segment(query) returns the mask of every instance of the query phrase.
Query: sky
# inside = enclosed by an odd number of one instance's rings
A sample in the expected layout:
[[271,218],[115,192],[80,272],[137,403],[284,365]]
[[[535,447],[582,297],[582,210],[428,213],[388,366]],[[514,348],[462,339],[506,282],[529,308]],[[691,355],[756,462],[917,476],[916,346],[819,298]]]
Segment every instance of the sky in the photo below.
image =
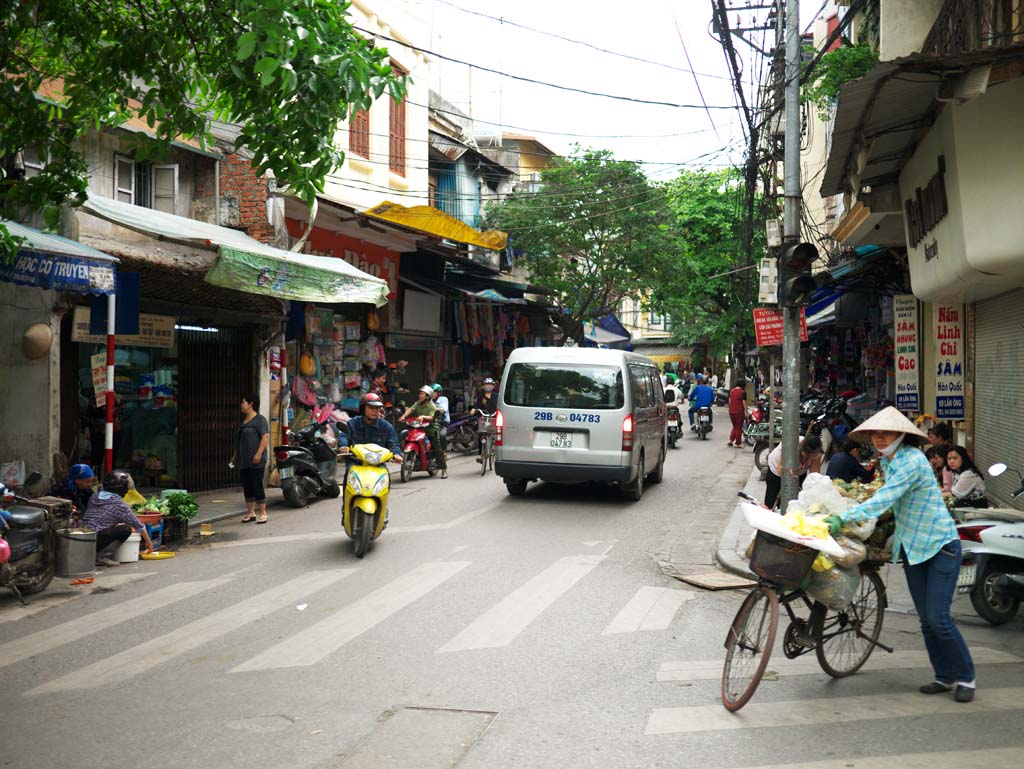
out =
[[[713,0],[520,0],[506,5],[489,0],[394,0],[419,26],[417,38],[429,40],[428,49],[477,66],[433,59],[430,74],[433,89],[474,118],[477,135],[504,131],[534,135],[557,153],[570,154],[573,144],[611,150],[617,158],[642,161],[649,177],[668,180],[682,167],[740,165],[744,154],[743,127],[722,46],[710,33]],[[689,105],[694,108],[653,105],[570,92],[480,71],[479,66],[541,81],[630,98]],[[735,41],[749,98],[752,81],[759,82],[763,58],[741,41]],[[487,15],[651,62],[638,62],[514,26]],[[822,0],[801,0],[801,28],[807,28],[823,6]],[[766,11],[730,10],[730,24],[765,18]],[[756,32],[751,39],[766,49],[773,44],[773,33]],[[764,0],[728,0],[727,6],[769,4]]]

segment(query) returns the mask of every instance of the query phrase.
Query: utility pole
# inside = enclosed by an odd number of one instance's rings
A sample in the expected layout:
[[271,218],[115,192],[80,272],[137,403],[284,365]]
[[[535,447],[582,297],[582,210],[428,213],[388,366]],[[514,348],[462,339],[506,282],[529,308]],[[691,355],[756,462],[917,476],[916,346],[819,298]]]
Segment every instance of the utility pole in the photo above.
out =
[[[785,83],[784,188],[784,245],[800,241],[800,209],[801,203],[800,144],[801,125],[800,108],[800,80],[801,40],[799,22],[799,0],[786,0],[785,27]],[[799,437],[800,355],[801,307],[783,306],[784,335],[783,340],[783,394],[781,485],[781,508],[784,513],[789,502],[797,497],[799,490],[797,470],[799,466]]]

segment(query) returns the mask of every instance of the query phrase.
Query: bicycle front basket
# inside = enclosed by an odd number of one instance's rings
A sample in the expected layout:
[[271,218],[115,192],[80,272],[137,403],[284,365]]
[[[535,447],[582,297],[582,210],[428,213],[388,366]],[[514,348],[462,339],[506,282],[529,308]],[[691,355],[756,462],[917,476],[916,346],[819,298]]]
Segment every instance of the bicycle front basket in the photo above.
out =
[[818,555],[818,551],[762,531],[758,531],[750,561],[750,569],[761,578],[786,587],[797,587],[802,583]]
[[495,418],[496,417],[490,416],[479,417],[478,426],[478,432],[482,434],[491,434],[496,433]]

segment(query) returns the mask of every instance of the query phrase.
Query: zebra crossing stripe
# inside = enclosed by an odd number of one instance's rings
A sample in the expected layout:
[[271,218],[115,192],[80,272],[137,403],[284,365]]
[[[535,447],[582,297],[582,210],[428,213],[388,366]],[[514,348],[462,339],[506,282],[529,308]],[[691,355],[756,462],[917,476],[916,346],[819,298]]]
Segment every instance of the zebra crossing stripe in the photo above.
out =
[[639,588],[633,597],[603,631],[601,635],[606,635],[667,629],[684,601],[697,597],[695,593],[680,589],[644,586]]
[[[133,572],[135,573],[113,575],[105,573],[94,578],[94,584],[77,588],[69,587],[63,590],[52,587],[45,593],[33,597],[31,603],[26,606],[18,604],[10,604],[0,607],[0,623],[17,621],[94,593],[139,581],[157,572]],[[9,597],[14,600],[13,594]]]
[[986,769],[1016,769],[1020,766],[1024,745],[1018,747],[894,755],[871,757],[841,758],[803,763],[763,765],[744,769],[846,769],[853,766],[857,769],[892,769],[897,766],[901,769],[961,769],[966,766],[982,766]]
[[352,568],[327,571],[313,571],[241,601],[234,605],[191,622],[161,636],[76,670],[66,675],[30,690],[28,695],[97,688],[121,682],[142,674],[163,663],[187,653],[215,639],[226,635],[279,609],[283,606],[321,590],[359,570]]
[[159,589],[58,625],[22,637],[0,646],[0,668],[52,650],[108,628],[162,608],[168,605],[231,581],[232,577],[224,577],[205,581],[185,582]]
[[[963,715],[966,707],[951,696],[924,696],[915,692],[861,696],[844,696],[806,700],[757,703],[747,704],[739,713],[730,713],[719,704],[714,705],[655,709],[651,712],[645,730],[648,735],[802,726],[949,714]],[[981,688],[969,708],[971,713],[1019,710],[1024,697],[1024,686],[994,689]]]
[[426,563],[372,592],[348,606],[232,669],[232,673],[261,670],[309,666],[318,662],[416,600],[422,597],[472,563],[470,562],[446,562]]
[[[657,674],[657,681],[680,681],[719,680],[722,674],[723,660],[719,658],[710,660],[667,661],[662,664]],[[891,654],[879,653],[872,655],[862,672],[868,673],[878,670],[893,670],[931,667],[926,651],[897,651]],[[781,678],[802,675],[824,674],[814,654],[802,656],[794,660],[787,659],[779,652],[773,654],[767,669]],[[1024,658],[1002,651],[985,647],[971,647],[971,655],[976,665],[987,664],[1024,664]]]
[[560,559],[495,605],[439,649],[439,653],[506,646],[536,618],[556,600],[599,564],[604,559],[605,555],[577,555]]

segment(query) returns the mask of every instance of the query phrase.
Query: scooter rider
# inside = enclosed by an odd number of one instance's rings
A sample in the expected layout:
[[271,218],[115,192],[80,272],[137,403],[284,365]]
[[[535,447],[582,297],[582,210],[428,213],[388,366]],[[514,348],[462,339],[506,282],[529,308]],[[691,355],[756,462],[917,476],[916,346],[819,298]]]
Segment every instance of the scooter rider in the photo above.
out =
[[713,424],[713,411],[712,407],[715,401],[716,395],[714,389],[705,383],[703,375],[698,373],[696,377],[697,384],[690,390],[689,397],[692,404],[688,411],[688,416],[691,430],[696,430],[695,421],[695,414],[702,408],[708,408],[709,410],[711,423]]
[[342,453],[348,453],[348,447],[351,445],[372,443],[386,448],[394,454],[394,461],[400,465],[402,461],[402,451],[395,428],[389,423],[381,418],[384,403],[378,394],[370,392],[361,397],[359,404],[359,416],[350,419],[347,424],[347,431],[343,430],[339,438],[339,448]]
[[444,453],[441,449],[439,431],[436,421],[438,410],[432,400],[435,391],[428,385],[423,385],[417,395],[417,401],[406,409],[401,418],[402,422],[413,416],[426,423],[424,430],[431,444],[431,450],[440,473],[442,479],[447,478],[447,468]]
[[676,375],[670,373],[666,375],[667,383],[664,389],[666,397],[666,403],[667,407],[679,407],[682,403],[682,394],[678,387]]

